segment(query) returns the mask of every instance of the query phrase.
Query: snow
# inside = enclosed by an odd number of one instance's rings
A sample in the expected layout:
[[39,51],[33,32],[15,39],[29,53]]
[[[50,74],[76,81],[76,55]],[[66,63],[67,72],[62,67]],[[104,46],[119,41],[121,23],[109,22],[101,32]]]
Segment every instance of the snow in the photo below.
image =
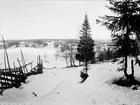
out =
[[[26,47],[14,48],[10,48],[7,50],[9,57],[9,59],[11,67],[13,67],[13,62],[15,62],[16,66],[20,66],[19,65],[17,61],[17,59],[18,57],[21,61],[21,54],[20,50],[22,50],[26,63],[28,63],[32,61],[33,61],[33,65],[36,65],[37,61],[37,56],[40,55],[43,60],[44,64],[45,67],[49,68],[60,67],[64,67],[64,59],[61,59],[55,60],[55,55],[54,57],[55,52],[59,49],[53,47],[47,46],[49,47],[41,48],[32,48]],[[4,63],[3,65],[4,60],[3,55],[4,55],[4,51],[2,50],[0,50],[0,58],[1,56],[0,64],[2,64],[1,68],[4,68]],[[49,61],[49,63],[48,63],[44,61]]]
[[[0,103],[6,104],[10,104],[15,105],[15,104],[28,105],[139,105],[140,103],[140,88],[137,89],[139,90],[132,90],[132,88],[122,87],[115,85],[110,84],[110,81],[115,78],[117,78],[123,75],[123,73],[121,72],[116,71],[118,66],[115,62],[115,64],[109,63],[94,64],[90,65],[89,76],[85,82],[81,84],[82,83],[79,83],[81,79],[80,76],[80,72],[82,69],[82,67],[64,68],[60,68],[66,66],[65,61],[61,59],[55,60],[54,54],[56,50],[56,49],[52,48],[38,49],[30,49],[22,48],[24,53],[27,58],[26,59],[29,57],[30,60],[35,60],[34,57],[39,54],[45,59],[49,61],[50,63],[45,65],[46,68],[50,66],[51,67],[57,66],[53,69],[44,69],[42,74],[31,76],[27,79],[27,84],[22,84],[20,88],[14,88],[8,89],[3,92],[3,96],[0,96]],[[19,49],[9,49],[8,52],[9,54],[10,52],[14,54],[18,52],[20,53]],[[135,66],[135,72],[136,76],[140,76],[139,66]],[[32,93],[34,92],[37,96],[37,97]],[[47,55],[46,58],[42,56]]]

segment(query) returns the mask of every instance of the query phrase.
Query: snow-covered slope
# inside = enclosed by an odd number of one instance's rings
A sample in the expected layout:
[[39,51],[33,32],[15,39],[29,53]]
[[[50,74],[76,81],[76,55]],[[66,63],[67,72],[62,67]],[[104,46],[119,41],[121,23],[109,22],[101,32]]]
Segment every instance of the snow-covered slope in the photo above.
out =
[[[2,97],[1,95],[0,101],[1,103],[6,102],[11,103],[22,103],[32,105],[84,105],[132,105],[136,104],[136,105],[140,104],[140,90],[132,90],[131,88],[121,87],[115,85],[111,85],[108,83],[110,79],[121,76],[123,74],[120,72],[116,72],[116,64],[106,63],[102,64],[95,64],[91,65],[91,68],[89,72],[89,76],[87,80],[83,83],[81,84],[79,83],[80,79],[80,71],[82,67],[73,68],[57,69],[48,70],[44,70],[44,73],[36,76],[32,76],[26,81],[29,81],[28,84],[24,84],[18,89],[13,88],[5,91],[3,95]],[[36,93],[38,97],[35,97],[32,93],[32,92]]]
[[[122,87],[115,85],[111,85],[110,82],[113,78],[116,78],[121,76],[124,74],[121,72],[117,72],[116,70],[118,66],[117,64],[105,63],[101,64],[94,64],[90,66],[89,76],[85,82],[81,84],[79,82],[81,78],[80,77],[80,72],[82,68],[82,67],[69,68],[65,68],[61,69],[62,68],[48,69],[44,69],[44,73],[38,75],[32,76],[27,79],[27,84],[22,84],[22,85],[19,89],[14,88],[4,91],[3,96],[0,96],[0,103],[11,104],[16,105],[14,104],[33,105],[139,105],[140,103],[140,89],[136,90],[132,90],[131,88]],[[139,66],[138,68],[136,65],[135,69],[136,76],[140,76]],[[32,93],[34,92],[37,96],[37,97]],[[65,63],[63,62],[61,61],[61,63]],[[54,60],[53,58],[52,61]]]

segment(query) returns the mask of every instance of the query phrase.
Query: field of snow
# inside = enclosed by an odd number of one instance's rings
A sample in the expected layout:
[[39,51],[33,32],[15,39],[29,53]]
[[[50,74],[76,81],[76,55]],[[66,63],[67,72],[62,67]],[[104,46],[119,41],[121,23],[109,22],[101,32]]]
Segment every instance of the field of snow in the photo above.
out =
[[[82,68],[83,67],[63,68],[63,69],[59,67],[65,67],[66,65],[64,60],[60,59],[56,60],[53,54],[54,54],[56,49],[51,48],[41,49],[32,49],[22,48],[26,60],[36,60],[36,55],[41,54],[42,58],[47,60],[51,63],[50,64],[46,64],[45,67],[54,66],[58,68],[52,69],[44,69],[42,74],[31,76],[27,79],[27,84],[22,84],[17,90],[16,88],[8,89],[7,90],[3,92],[3,96],[0,96],[0,102],[1,104],[10,105],[10,104],[15,105],[140,105],[140,88],[137,89],[139,90],[133,90],[130,88],[122,87],[115,85],[110,85],[110,81],[114,78],[116,78],[121,76],[124,74],[121,72],[117,72],[116,70],[118,66],[115,64],[108,63],[94,64],[90,65],[89,77],[87,79],[83,84],[79,83],[81,79],[80,76],[80,72]],[[20,49],[10,49],[8,50],[9,58],[10,58],[10,53],[15,55],[11,57],[12,58],[14,62],[14,57],[18,57],[20,56]],[[136,76],[140,76],[140,74],[139,67],[135,67],[136,71]],[[2,51],[0,51],[0,55],[3,55]],[[32,93],[34,92],[37,96],[37,97]],[[18,50],[19,52],[17,55]]]
[[[33,64],[36,65],[37,60],[37,56],[40,55],[41,57],[42,60],[43,58],[44,67],[48,68],[61,67],[67,66],[66,65],[63,58],[58,59],[56,60],[55,56],[54,56],[57,51],[58,50],[60,49],[56,48],[49,46],[50,47],[40,48],[30,48],[26,47],[16,48],[11,48],[7,49],[8,54],[11,67],[13,67],[13,62],[17,65],[15,66],[19,66],[19,64],[17,60],[17,58],[21,60],[21,50],[22,50],[26,63],[28,63],[32,61],[33,61]],[[4,52],[1,48],[0,53],[0,64],[1,68],[4,68],[4,61],[3,54],[4,56]],[[45,61],[49,61],[50,62],[45,62]]]

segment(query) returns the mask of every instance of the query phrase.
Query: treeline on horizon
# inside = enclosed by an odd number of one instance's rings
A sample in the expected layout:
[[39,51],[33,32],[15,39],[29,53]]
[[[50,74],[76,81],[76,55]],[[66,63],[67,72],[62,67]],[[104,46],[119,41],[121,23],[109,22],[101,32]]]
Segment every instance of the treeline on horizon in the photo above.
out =
[[[51,41],[55,41],[56,42],[60,41],[68,43],[72,44],[70,43],[78,43],[79,39],[7,39],[9,40],[5,39],[5,42],[8,43],[12,43],[12,42],[16,43],[17,41],[17,43],[24,42],[35,42],[40,41],[44,42],[49,41],[47,42]],[[100,44],[104,45],[105,44],[110,44],[108,45],[112,44],[112,41],[108,39],[107,41],[107,39],[103,40],[104,39],[94,39],[95,43],[95,45],[99,45]],[[2,40],[0,40],[0,43],[2,43]]]

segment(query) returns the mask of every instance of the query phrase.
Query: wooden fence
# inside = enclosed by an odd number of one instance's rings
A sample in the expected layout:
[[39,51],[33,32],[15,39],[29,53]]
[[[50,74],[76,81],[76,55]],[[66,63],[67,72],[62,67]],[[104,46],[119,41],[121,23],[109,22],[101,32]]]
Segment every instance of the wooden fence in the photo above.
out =
[[[43,73],[43,61],[41,59],[40,54],[37,58],[37,64],[34,68],[33,66],[33,64],[32,66],[33,62],[31,62],[27,64],[25,61],[22,50],[21,51],[21,58],[22,64],[18,58],[17,59],[17,60],[19,64],[18,68],[17,66],[16,68],[15,63],[13,63],[14,67],[12,68],[11,69],[8,55],[6,48],[5,41],[2,35],[3,46],[4,50],[4,64],[5,68],[1,69],[0,70],[0,93],[2,96],[2,92],[6,89],[14,87],[18,88],[21,84],[21,82],[26,83],[26,81],[24,80],[26,80],[28,76],[33,75],[34,75],[38,74]],[[29,66],[31,67],[26,67]]]
[[[22,66],[16,67],[15,67],[12,69],[7,68],[3,69],[0,69],[0,92],[2,95],[2,92],[6,89],[8,89],[14,87],[18,88],[21,84],[21,82],[26,83],[26,81],[24,80],[26,80],[28,76],[33,75],[39,74],[43,73],[43,62],[40,58],[40,56],[37,57],[38,62],[37,60],[37,65],[34,67],[32,67],[32,63],[34,62],[31,62]],[[31,67],[26,67],[29,66]],[[29,68],[31,69],[28,69]]]

